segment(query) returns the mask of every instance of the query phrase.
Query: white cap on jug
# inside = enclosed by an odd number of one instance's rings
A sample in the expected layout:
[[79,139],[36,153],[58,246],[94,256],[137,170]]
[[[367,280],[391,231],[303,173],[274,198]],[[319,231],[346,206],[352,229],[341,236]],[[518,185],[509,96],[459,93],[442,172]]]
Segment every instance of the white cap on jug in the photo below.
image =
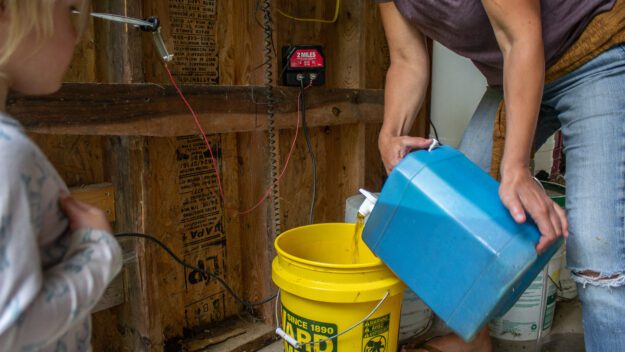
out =
[[432,142],[428,149],[428,152],[430,152],[440,146],[440,144],[438,140],[434,138],[432,138]]
[[377,197],[372,194],[372,193],[365,190],[361,188],[360,190],[359,188],[360,193],[364,195],[366,197],[364,201],[360,207],[359,208],[358,213],[359,213],[363,216],[368,216],[372,211],[377,201]]

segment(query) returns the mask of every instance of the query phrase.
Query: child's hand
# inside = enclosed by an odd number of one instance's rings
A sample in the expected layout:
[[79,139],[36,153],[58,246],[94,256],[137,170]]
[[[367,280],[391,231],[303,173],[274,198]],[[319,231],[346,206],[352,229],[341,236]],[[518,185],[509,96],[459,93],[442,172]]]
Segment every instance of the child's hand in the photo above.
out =
[[69,218],[69,225],[72,232],[82,228],[89,228],[103,230],[111,234],[111,228],[103,211],[97,208],[77,200],[70,196],[61,197],[60,204],[61,208]]

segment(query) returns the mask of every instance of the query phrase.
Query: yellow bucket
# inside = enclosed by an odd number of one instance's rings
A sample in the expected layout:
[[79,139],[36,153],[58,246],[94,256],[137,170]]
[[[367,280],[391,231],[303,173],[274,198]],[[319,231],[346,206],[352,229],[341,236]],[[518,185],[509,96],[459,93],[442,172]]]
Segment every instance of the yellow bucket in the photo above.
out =
[[282,331],[278,331],[285,340],[285,351],[368,352],[397,351],[397,340],[402,297],[405,286],[367,247],[362,241],[358,241],[358,257],[354,259],[353,250],[355,224],[330,223],[299,227],[283,233],[275,241],[277,255],[272,264],[272,279],[280,289],[280,300],[282,307],[280,317]]

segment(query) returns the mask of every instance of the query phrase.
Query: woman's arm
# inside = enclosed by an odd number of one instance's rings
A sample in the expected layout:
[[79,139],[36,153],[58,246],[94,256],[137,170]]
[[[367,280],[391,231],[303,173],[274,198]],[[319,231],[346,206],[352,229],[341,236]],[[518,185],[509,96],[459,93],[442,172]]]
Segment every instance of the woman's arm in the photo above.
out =
[[417,148],[425,148],[432,142],[427,139],[407,136],[414,122],[425,97],[429,80],[429,58],[423,34],[401,15],[393,2],[379,4],[390,53],[391,63],[386,76],[384,120],[378,141],[380,151],[387,173],[411,150]]
[[504,59],[504,91],[506,114],[506,133],[504,153],[501,166],[502,176],[500,191],[501,199],[517,222],[524,222],[526,218],[525,211],[529,213],[537,224],[542,236],[536,250],[541,251],[563,234],[568,235],[568,225],[564,211],[547,197],[534,180],[529,169],[530,154],[542,97],[545,67],[541,17],[539,0],[482,0],[492,25]]

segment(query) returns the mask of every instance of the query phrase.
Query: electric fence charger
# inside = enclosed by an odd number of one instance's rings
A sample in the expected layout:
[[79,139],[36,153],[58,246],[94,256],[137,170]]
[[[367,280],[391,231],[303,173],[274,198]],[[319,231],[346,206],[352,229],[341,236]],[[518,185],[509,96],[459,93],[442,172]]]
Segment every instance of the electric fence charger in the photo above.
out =
[[302,85],[302,80],[305,87],[313,81],[316,86],[321,85],[325,83],[325,72],[326,64],[322,46],[318,45],[290,45],[282,47],[282,65],[283,69],[282,80],[283,85],[288,86],[298,86]]

